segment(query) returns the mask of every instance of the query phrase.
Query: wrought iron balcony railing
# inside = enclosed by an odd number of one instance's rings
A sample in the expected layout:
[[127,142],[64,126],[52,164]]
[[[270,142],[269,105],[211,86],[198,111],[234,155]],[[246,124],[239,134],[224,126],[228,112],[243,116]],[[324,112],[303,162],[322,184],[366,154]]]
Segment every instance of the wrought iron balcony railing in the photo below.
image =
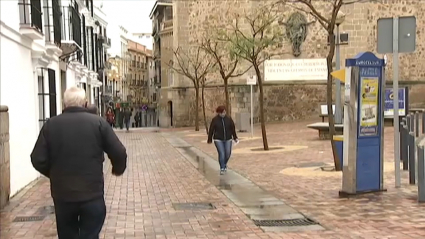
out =
[[61,16],[62,14],[59,2],[59,0],[51,0],[49,1],[45,1],[44,4],[43,8],[44,12],[44,16],[45,38],[46,42],[50,42],[55,44],[56,46],[60,47],[61,45],[61,37],[62,27],[61,20],[62,22]]
[[81,20],[80,13],[79,15],[77,8],[76,10],[73,6],[69,6],[67,7],[63,7],[62,10],[62,25],[63,23],[62,32],[62,39],[68,41],[75,41],[75,42],[79,47],[83,46],[81,44],[82,39],[81,36]]
[[39,0],[30,0],[28,4],[28,2],[20,2],[18,3],[20,15],[20,25],[23,26],[29,26],[33,28],[34,28],[41,33],[43,33],[42,26],[43,28],[42,21],[42,14],[41,1]]

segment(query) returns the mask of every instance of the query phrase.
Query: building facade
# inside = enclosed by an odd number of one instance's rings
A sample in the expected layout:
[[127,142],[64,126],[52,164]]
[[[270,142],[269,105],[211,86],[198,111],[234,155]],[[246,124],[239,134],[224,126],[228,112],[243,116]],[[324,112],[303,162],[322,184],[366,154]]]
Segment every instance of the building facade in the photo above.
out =
[[[203,29],[205,22],[214,25],[226,20],[226,13],[229,9],[244,12],[258,8],[259,1],[247,0],[219,1],[176,1],[157,1],[151,13],[151,17],[153,24],[154,48],[154,57],[157,71],[156,75],[161,83],[160,98],[160,118],[161,126],[188,126],[194,124],[194,98],[193,87],[187,78],[180,76],[176,76],[171,80],[170,74],[164,74],[168,65],[162,59],[169,60],[172,53],[166,51],[163,46],[175,48],[191,46]],[[425,8],[425,1],[413,1],[396,0],[379,2],[365,1],[343,6],[341,10],[346,14],[345,20],[340,26],[340,32],[348,34],[348,43],[341,46],[341,66],[344,67],[344,59],[354,57],[358,52],[369,51],[376,53],[377,31],[377,19],[396,16],[415,16],[417,25],[416,40],[416,51],[412,53],[400,54],[400,84],[409,87],[410,106],[420,106],[424,104],[421,96],[425,89],[425,80],[422,70],[425,66],[422,60],[423,30],[425,26],[422,21],[425,17],[421,13]],[[294,120],[318,117],[319,105],[326,101],[326,86],[324,81],[306,81],[301,83],[293,82],[283,82],[265,83],[264,92],[265,96],[265,116],[267,121],[279,121]],[[300,47],[301,54],[296,57],[291,53],[292,46],[290,40],[285,37],[286,27],[282,25],[281,59],[289,59],[296,58],[300,59],[325,58],[329,50],[327,34],[319,23],[303,12],[288,6],[282,6],[282,21],[286,22],[294,12],[302,13],[306,19],[308,29],[305,40]],[[232,114],[249,111],[249,89],[246,85],[246,78],[249,73],[237,78],[232,78],[229,85]],[[208,117],[213,117],[213,110],[217,105],[224,104],[221,78],[213,74],[208,77],[214,80],[210,87],[206,89],[206,97]],[[314,1],[314,5],[318,11],[324,15],[329,17],[331,7],[329,1]],[[386,79],[391,85],[392,73],[392,54],[387,54],[388,62],[386,70]],[[254,103],[255,108],[254,113],[255,121],[259,120],[258,99]],[[259,91],[255,88],[256,100]],[[306,8],[302,4],[297,8]],[[245,30],[243,23],[239,27]],[[170,33],[172,37],[166,38]]]
[[148,62],[148,49],[143,45],[131,40],[128,40],[128,53],[129,51],[131,61],[129,65],[129,74],[131,78],[130,82],[128,82],[129,92],[129,99],[133,104],[134,107],[138,108],[142,106],[142,104],[148,104],[148,81],[149,77]]
[[174,38],[173,33],[173,4],[177,4],[169,0],[156,1],[150,15],[152,22],[153,50],[153,81],[151,85],[152,89],[155,89],[154,93],[156,97],[159,126],[162,127],[170,127],[174,126],[173,111],[173,96],[167,94],[172,91],[173,83],[169,78],[171,76],[170,71],[167,66],[173,59]]
[[111,71],[107,74],[108,76],[107,84],[108,86],[108,90],[112,91],[113,97],[112,101],[114,104],[121,103],[128,103],[129,85],[131,81],[131,76],[129,73],[129,66],[131,62],[130,54],[128,50],[128,42],[129,34],[127,29],[122,26],[114,24],[108,29],[110,33],[112,43],[109,52],[110,57],[109,57],[108,61],[111,67]]
[[9,126],[10,142],[10,196],[12,196],[32,181],[39,177],[39,173],[34,170],[29,157],[42,125],[50,118],[60,114],[63,108],[63,94],[66,89],[72,86],[79,86],[85,89],[89,100],[93,103],[96,98],[95,93],[88,88],[95,89],[101,85],[96,74],[100,66],[99,55],[96,46],[98,40],[95,23],[93,19],[93,0],[66,1],[50,0],[16,0],[16,1],[0,1],[0,31],[1,39],[0,50],[1,56],[0,103],[9,107],[10,127]]
[[98,43],[99,53],[99,60],[98,77],[98,81],[103,83],[100,88],[95,88],[94,92],[92,92],[94,98],[95,103],[98,104],[101,114],[104,115],[106,111],[107,104],[112,98],[112,92],[108,90],[108,79],[107,81],[108,74],[108,70],[110,70],[110,66],[108,62],[109,55],[107,50],[111,48],[111,39],[108,35],[107,26],[108,28],[108,22],[106,14],[102,10],[102,4],[100,7],[94,6],[94,17],[95,23],[98,27],[99,31],[98,37],[99,45]]

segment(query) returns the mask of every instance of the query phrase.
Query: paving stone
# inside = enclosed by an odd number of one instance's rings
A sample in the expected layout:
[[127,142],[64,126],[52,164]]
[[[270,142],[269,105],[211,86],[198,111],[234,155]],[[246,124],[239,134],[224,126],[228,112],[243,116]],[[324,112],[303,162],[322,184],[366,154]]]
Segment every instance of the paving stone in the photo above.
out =
[[[287,145],[308,146],[303,149],[284,152],[262,152],[254,154],[243,153],[245,148],[262,147],[262,138],[241,142],[233,148],[241,153],[233,154],[229,164],[229,168],[244,176],[300,212],[318,222],[327,229],[326,231],[285,233],[283,238],[365,238],[425,238],[425,223],[422,219],[425,214],[425,208],[416,202],[417,194],[417,186],[408,185],[408,175],[407,171],[402,171],[402,187],[397,190],[394,186],[394,170],[389,170],[384,173],[384,183],[388,191],[381,194],[366,194],[355,198],[345,199],[337,197],[342,184],[341,175],[326,176],[326,173],[313,175],[305,174],[281,174],[282,170],[300,165],[306,165],[333,164],[330,142],[319,139],[316,131],[307,128],[306,126],[314,121],[268,124],[267,129],[269,146],[283,146]],[[175,135],[181,137],[186,141],[213,158],[217,159],[215,146],[204,143],[205,138],[187,135],[201,135],[205,132],[196,133],[192,131],[184,132],[173,131]],[[393,129],[389,127],[385,129],[384,151],[385,165],[393,165]],[[261,137],[261,129],[254,127],[255,137]],[[250,133],[239,133],[238,137],[250,137]],[[272,238],[279,238],[282,234],[272,235]]]
[[[101,238],[218,238],[225,233],[225,238],[230,238],[237,234],[236,238],[248,237],[249,234],[264,233],[256,226],[214,186],[204,179],[202,175],[167,142],[160,134],[147,131],[135,131],[127,133],[121,131],[116,133],[127,148],[129,157],[127,170],[122,177],[111,176],[111,166],[109,162],[105,162],[105,197],[108,211]],[[24,190],[18,195],[11,199],[11,204],[1,211],[1,227],[0,238],[11,239],[38,238],[30,235],[36,235],[40,238],[56,238],[56,231],[54,216],[45,218],[42,222],[11,223],[16,216],[31,215],[35,213],[42,207],[53,205],[50,195],[49,181],[42,177],[31,188]],[[189,202],[211,202],[217,209],[209,210],[175,211],[172,206],[173,203],[186,203]]]

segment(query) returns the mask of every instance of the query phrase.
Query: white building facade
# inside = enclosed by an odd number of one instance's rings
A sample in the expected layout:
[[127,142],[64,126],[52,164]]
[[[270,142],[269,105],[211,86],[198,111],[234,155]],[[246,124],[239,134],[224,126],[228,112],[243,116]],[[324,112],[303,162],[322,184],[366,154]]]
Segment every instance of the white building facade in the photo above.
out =
[[9,0],[0,2],[0,51],[1,55],[0,86],[0,104],[8,106],[10,123],[9,129],[10,141],[10,196],[14,195],[20,190],[40,176],[33,168],[30,159],[30,154],[42,126],[48,119],[61,113],[63,108],[63,94],[66,89],[72,86],[80,86],[86,90],[91,103],[96,103],[99,93],[98,89],[102,84],[98,79],[98,71],[102,63],[99,47],[98,28],[93,18],[93,0]]
[[119,62],[118,70],[111,69],[112,71],[108,79],[108,84],[112,86],[113,97],[115,102],[126,102],[129,91],[127,82],[131,80],[131,76],[128,74],[129,70],[129,65],[131,60],[130,55],[128,51],[128,45],[129,33],[127,29],[120,25],[114,24],[108,29],[110,33],[112,44],[111,43],[110,54],[111,58],[113,58],[115,62]]

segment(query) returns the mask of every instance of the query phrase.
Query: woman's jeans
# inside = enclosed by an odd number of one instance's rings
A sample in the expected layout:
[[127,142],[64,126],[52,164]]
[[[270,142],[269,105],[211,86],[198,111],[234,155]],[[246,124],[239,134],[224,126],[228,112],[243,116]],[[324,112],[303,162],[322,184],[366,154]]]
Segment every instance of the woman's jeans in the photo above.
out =
[[214,143],[217,149],[220,167],[220,169],[225,169],[227,166],[227,164],[231,155],[232,145],[232,140],[223,141],[219,140],[214,140]]

